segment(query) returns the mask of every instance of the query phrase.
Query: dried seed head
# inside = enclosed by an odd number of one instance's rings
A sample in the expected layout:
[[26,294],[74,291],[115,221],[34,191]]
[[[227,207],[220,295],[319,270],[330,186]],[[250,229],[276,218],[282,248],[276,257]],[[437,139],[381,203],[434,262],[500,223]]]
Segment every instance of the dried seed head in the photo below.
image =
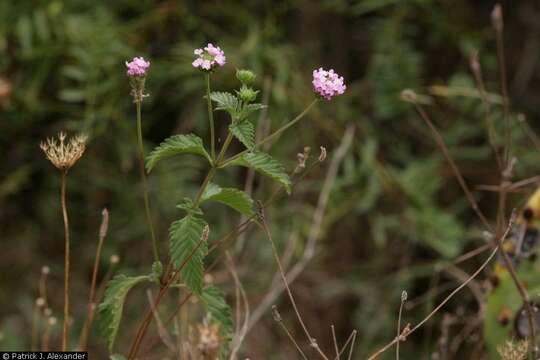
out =
[[320,163],[321,162],[325,161],[325,160],[327,156],[327,152],[325,147],[321,146],[320,147],[320,154],[318,159]]
[[281,322],[282,320],[281,316],[276,306],[277,305],[272,305],[272,311],[273,317],[276,322]]
[[406,291],[404,291],[406,290],[402,291],[401,298],[401,302],[403,303],[407,301],[407,299],[408,295]]
[[404,89],[401,93],[401,99],[408,102],[416,103],[417,101],[417,96],[416,92],[410,89]]
[[44,275],[48,275],[50,272],[50,268],[47,266],[43,266],[41,269],[41,273]]
[[208,356],[205,358],[213,358],[212,355],[216,354],[218,350],[220,345],[219,326],[216,324],[209,324],[211,325],[206,324],[198,325],[199,335],[198,348],[201,354]]
[[85,135],[78,135],[66,141],[66,135],[62,132],[58,134],[58,139],[50,138],[40,144],[41,149],[43,150],[48,160],[57,168],[62,171],[67,171],[79,160],[85,151],[87,138]]
[[109,214],[107,209],[105,207],[102,212],[102,222],[101,222],[99,234],[100,238],[105,238],[106,235],[108,230],[109,218]]
[[44,316],[46,317],[50,317],[52,314],[52,310],[49,308],[45,308],[43,312]]
[[41,297],[38,297],[35,302],[36,306],[40,308],[44,306],[45,304],[45,299]]
[[502,32],[503,28],[503,17],[502,8],[500,4],[496,4],[493,9],[491,15],[491,20],[493,25],[497,32]]
[[309,153],[310,155],[311,148],[306,146],[303,150],[303,153],[298,153],[297,156],[297,165],[294,170],[295,174],[300,172],[304,169],[305,169],[307,159],[309,158]]
[[120,259],[118,255],[111,255],[110,260],[109,259],[110,263],[110,264],[114,265],[119,263]]
[[56,325],[57,321],[56,317],[49,317],[48,322],[49,325],[52,326]]

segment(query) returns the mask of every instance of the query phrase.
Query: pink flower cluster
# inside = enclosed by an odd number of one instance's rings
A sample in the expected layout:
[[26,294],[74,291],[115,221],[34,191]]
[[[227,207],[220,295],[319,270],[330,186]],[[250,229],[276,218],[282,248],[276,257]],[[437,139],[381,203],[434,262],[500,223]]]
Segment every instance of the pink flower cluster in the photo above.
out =
[[330,100],[332,97],[343,94],[346,89],[346,85],[344,83],[344,79],[336,73],[331,68],[328,72],[322,68],[313,71],[313,79],[312,83],[313,85],[314,91],[327,100]]
[[147,71],[150,66],[150,62],[149,61],[145,61],[143,57],[134,57],[131,62],[127,62],[125,63],[127,68],[127,75],[130,77],[143,77],[145,76]]
[[198,57],[192,62],[193,67],[208,71],[212,69],[218,65],[223,66],[226,62],[226,58],[223,51],[218,47],[210,43],[202,49],[195,49],[194,53]]

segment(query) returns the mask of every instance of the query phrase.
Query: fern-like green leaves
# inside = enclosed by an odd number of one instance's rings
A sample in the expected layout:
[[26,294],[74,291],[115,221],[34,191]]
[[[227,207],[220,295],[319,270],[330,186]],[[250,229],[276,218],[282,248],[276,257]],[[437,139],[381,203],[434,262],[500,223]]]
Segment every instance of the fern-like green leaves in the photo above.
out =
[[291,181],[284,168],[279,162],[266,153],[260,152],[248,152],[230,162],[230,165],[236,165],[251,168],[263,175],[267,176],[278,182],[285,187],[287,193],[291,193]]
[[109,350],[112,351],[112,350],[121,319],[124,304],[127,293],[138,283],[151,280],[149,276],[144,276],[130,277],[123,275],[118,275],[108,283],[105,293],[103,302],[99,306],[99,313],[102,333],[107,340]]
[[176,155],[185,154],[192,154],[201,156],[205,158],[211,163],[212,161],[210,156],[204,147],[202,140],[197,136],[193,134],[189,134],[185,135],[175,135],[168,138],[152,151],[146,160],[146,166],[149,173],[159,161]]
[[230,339],[233,333],[234,329],[231,309],[226,302],[223,292],[216,286],[211,285],[206,287],[205,287],[200,296],[202,302],[207,311],[211,316],[211,320],[215,323],[219,325],[220,331],[220,335],[225,339]]
[[222,188],[215,184],[209,183],[201,199],[203,201],[215,201],[226,205],[244,215],[249,216],[253,215],[253,201],[248,194],[238,189],[232,188]]
[[203,285],[203,281],[204,265],[203,261],[208,249],[207,243],[202,238],[203,230],[207,223],[200,217],[193,213],[190,213],[183,218],[172,223],[169,230],[170,250],[171,260],[176,268],[181,268],[180,273],[183,281],[192,292],[196,294],[201,294]]

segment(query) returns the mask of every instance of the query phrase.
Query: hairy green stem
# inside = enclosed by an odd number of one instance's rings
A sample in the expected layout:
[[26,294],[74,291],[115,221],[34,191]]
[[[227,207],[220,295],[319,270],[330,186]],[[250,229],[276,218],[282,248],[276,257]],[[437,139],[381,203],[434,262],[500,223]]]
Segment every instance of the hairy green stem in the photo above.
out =
[[151,216],[150,206],[148,192],[148,188],[145,168],[144,163],[144,149],[142,133],[141,106],[141,102],[136,100],[137,122],[137,137],[138,143],[139,157],[140,173],[143,186],[143,193],[145,210],[147,222],[150,230],[152,241],[153,256],[155,261],[159,261],[159,253],[153,223]]
[[208,71],[205,75],[206,81],[206,93],[208,113],[210,130],[211,152],[211,157],[214,162],[215,158],[215,131],[212,105],[210,97],[210,74]]
[[[316,98],[298,115],[292,120],[278,129],[268,136],[255,144],[254,148],[260,147],[262,145],[272,140],[280,135],[301,120],[311,109],[320,99]],[[251,150],[244,150],[227,160],[222,163],[217,165],[219,168],[226,167],[230,163],[249,151]]]

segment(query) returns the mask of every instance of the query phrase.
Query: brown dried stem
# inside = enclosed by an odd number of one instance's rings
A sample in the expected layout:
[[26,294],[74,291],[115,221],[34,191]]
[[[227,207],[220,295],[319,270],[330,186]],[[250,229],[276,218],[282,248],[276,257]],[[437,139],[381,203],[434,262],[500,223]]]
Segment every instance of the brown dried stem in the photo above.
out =
[[80,342],[80,347],[82,351],[86,351],[87,346],[88,336],[94,317],[96,305],[96,299],[95,299],[97,279],[102,248],[108,230],[109,216],[108,210],[105,208],[102,212],[102,221],[100,227],[98,245],[96,251],[96,256],[95,256],[88,302],[87,317],[82,330]]
[[465,281],[453,291],[436,307],[421,321],[415,326],[404,334],[396,337],[382,348],[369,357],[368,360],[376,360],[379,356],[401,340],[401,336],[409,336],[423,326],[428,321],[451,299],[460,291],[465,287],[480,274],[495,256],[499,250],[500,246],[508,234],[513,225],[515,220],[515,216],[512,216],[508,224],[504,233],[500,238],[500,240],[494,249],[488,257],[476,271]]
[[69,321],[69,282],[70,260],[70,240],[69,221],[66,202],[66,180],[67,170],[63,170],[61,173],[61,203],[64,225],[64,275],[64,311],[62,343],[62,351],[66,351],[68,343]]

